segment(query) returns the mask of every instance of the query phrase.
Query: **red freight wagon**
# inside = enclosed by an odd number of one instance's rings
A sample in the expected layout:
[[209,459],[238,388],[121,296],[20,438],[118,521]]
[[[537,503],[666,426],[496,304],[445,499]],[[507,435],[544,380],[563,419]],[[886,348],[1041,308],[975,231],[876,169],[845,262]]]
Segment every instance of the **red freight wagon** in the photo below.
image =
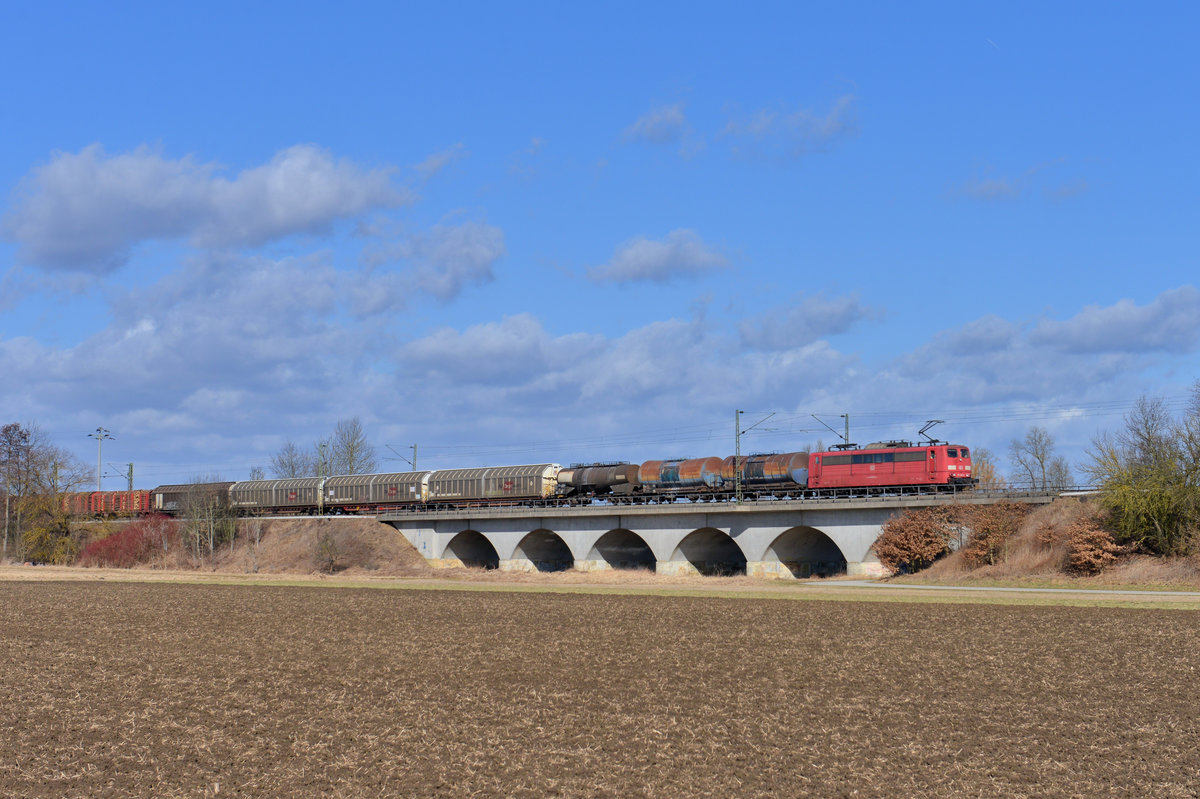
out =
[[90,494],[85,492],[73,492],[62,495],[62,508],[69,515],[78,517],[90,514]]
[[973,485],[969,448],[962,445],[944,444],[913,446],[906,444],[894,446],[883,444],[872,445],[865,449],[812,453],[809,458],[809,488],[813,489],[885,486],[930,485]]
[[122,491],[109,492],[107,512],[111,514],[122,515],[136,515],[148,512],[150,499],[148,490],[128,490]]
[[124,491],[108,491],[76,492],[64,494],[62,498],[62,506],[64,511],[73,516],[81,517],[90,516],[98,517],[111,516],[134,516],[150,512],[150,492],[146,490]]

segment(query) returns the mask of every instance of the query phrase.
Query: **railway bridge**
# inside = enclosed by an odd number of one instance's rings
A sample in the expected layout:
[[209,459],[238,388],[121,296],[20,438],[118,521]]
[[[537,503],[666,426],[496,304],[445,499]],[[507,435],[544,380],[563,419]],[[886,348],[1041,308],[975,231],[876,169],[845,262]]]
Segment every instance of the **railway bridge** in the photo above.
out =
[[734,503],[679,502],[657,505],[605,505],[550,507],[493,507],[458,510],[426,510],[381,514],[378,519],[397,528],[434,567],[481,565],[512,571],[604,570],[626,568],[652,569],[659,574],[736,574],[787,579],[842,573],[865,576],[880,576],[884,571],[870,547],[890,517],[908,508],[954,503],[980,504],[1011,500],[1045,505],[1057,497],[1057,492],[975,492],[955,496],[935,495],[818,500],[768,500]]

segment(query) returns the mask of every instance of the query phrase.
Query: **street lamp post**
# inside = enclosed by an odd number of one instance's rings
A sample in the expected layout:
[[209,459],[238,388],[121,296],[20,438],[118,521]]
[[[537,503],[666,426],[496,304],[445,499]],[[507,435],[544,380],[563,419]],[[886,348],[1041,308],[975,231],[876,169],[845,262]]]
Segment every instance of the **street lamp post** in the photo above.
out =
[[87,434],[90,437],[96,438],[98,443],[97,478],[97,491],[102,491],[102,444],[105,439],[114,440],[108,430],[102,427],[98,427],[94,433]]

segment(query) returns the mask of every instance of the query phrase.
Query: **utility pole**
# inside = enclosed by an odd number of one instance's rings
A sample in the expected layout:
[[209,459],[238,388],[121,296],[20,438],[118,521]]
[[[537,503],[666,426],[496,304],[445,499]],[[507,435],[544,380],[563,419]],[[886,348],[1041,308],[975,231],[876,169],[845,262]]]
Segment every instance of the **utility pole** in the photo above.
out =
[[841,437],[843,443],[840,445],[834,445],[834,449],[841,448],[849,448],[850,444],[849,429],[849,414],[842,414],[838,416],[845,420],[845,431],[844,435],[839,433],[816,415],[811,413],[810,416],[817,421],[832,433]]
[[744,411],[736,409],[735,414],[735,462],[734,467],[735,503],[742,503],[742,464],[740,442],[741,435],[756,427],[775,415],[774,411],[744,430],[741,427],[740,419]]
[[102,444],[104,439],[115,440],[109,433],[110,431],[102,427],[98,427],[94,433],[88,434],[88,437],[96,438],[98,443],[97,478],[97,491],[102,491]]
[[134,489],[134,463],[128,463],[128,472],[127,476],[128,480],[128,490],[131,494]]
[[414,443],[410,448],[412,451],[412,458],[410,459],[400,454],[394,447],[389,444],[384,445],[395,454],[397,458],[407,463],[411,466],[413,471],[417,471],[417,459],[418,445]]
[[740,420],[743,410],[735,410],[735,450],[734,473],[735,497],[735,503],[740,504],[742,500],[741,469],[741,460],[740,443],[741,429]]

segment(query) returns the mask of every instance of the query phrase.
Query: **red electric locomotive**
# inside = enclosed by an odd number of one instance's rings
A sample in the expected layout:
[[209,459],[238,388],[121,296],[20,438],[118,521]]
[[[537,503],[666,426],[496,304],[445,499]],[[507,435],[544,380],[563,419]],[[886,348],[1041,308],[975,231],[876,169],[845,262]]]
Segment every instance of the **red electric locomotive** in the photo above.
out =
[[809,489],[858,488],[919,485],[950,486],[966,486],[974,484],[969,448],[962,445],[939,443],[916,447],[909,442],[880,442],[861,449],[812,453],[809,457],[808,485]]

